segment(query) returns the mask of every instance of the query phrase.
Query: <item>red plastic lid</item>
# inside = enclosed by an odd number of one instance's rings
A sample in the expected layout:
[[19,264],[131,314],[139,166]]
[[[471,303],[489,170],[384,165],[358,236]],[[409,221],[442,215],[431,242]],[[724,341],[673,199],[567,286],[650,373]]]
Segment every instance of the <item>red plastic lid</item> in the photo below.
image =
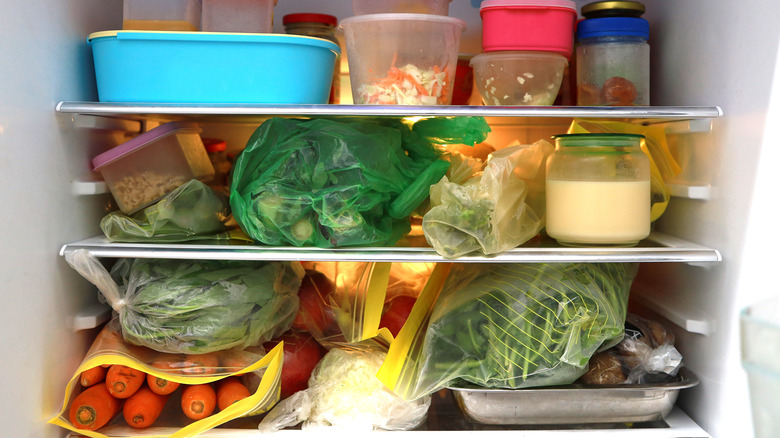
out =
[[337,18],[334,16],[326,14],[312,13],[296,13],[283,16],[282,24],[284,25],[292,23],[299,23],[306,22],[321,23],[329,25],[336,26],[338,22]]
[[480,10],[488,8],[511,7],[558,8],[565,8],[577,11],[577,7],[575,2],[570,0],[483,0],[480,6]]
[[97,170],[101,167],[151,144],[154,142],[179,131],[200,133],[202,131],[196,123],[188,122],[169,122],[143,133],[132,139],[97,156],[92,160],[93,170]]
[[213,138],[202,138],[203,143],[205,148],[208,153],[220,152],[226,150],[226,142],[222,140]]

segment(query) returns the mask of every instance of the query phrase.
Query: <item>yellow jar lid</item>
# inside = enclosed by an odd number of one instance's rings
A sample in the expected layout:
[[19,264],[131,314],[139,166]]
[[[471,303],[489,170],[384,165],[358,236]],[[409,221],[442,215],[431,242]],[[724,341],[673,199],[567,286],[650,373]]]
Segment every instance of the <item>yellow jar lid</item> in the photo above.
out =
[[639,17],[645,12],[645,8],[644,4],[637,1],[597,1],[582,6],[581,10],[581,14],[587,18],[592,18],[612,16],[622,16]]

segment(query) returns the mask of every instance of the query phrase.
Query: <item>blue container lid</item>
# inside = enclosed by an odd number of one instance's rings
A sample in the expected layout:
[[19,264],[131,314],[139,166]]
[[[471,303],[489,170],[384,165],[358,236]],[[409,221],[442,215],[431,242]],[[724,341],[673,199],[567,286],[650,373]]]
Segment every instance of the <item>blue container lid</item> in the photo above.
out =
[[577,40],[592,37],[615,36],[639,36],[645,39],[649,38],[649,25],[648,21],[642,18],[632,17],[605,17],[601,18],[586,19],[579,22],[577,26]]

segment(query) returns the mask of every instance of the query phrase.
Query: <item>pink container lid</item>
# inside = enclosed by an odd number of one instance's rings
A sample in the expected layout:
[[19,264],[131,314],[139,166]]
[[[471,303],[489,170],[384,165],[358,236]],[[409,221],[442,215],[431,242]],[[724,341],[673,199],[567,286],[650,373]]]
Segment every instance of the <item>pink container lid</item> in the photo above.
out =
[[179,131],[187,131],[200,133],[201,131],[197,123],[189,122],[169,122],[143,133],[132,139],[97,156],[92,160],[93,170],[97,171],[103,166],[143,148],[158,140],[175,133]]
[[509,7],[529,7],[552,8],[565,8],[574,10],[576,14],[577,9],[576,2],[569,0],[485,0],[481,2],[480,10],[488,8],[500,7],[504,8]]

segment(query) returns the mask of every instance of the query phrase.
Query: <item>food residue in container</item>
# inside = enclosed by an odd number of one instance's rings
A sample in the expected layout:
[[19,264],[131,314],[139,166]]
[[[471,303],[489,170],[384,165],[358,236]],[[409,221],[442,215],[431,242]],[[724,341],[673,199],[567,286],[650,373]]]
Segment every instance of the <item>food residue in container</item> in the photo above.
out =
[[358,104],[391,104],[414,105],[435,105],[448,103],[448,87],[450,87],[449,75],[437,66],[427,69],[422,69],[412,64],[408,64],[401,68],[391,67],[386,77],[373,83],[360,86],[358,90]]
[[184,184],[187,180],[183,177],[179,175],[174,176],[161,174],[149,171],[127,176],[113,183],[111,187],[111,192],[120,205],[123,212],[129,213],[162,197]]

